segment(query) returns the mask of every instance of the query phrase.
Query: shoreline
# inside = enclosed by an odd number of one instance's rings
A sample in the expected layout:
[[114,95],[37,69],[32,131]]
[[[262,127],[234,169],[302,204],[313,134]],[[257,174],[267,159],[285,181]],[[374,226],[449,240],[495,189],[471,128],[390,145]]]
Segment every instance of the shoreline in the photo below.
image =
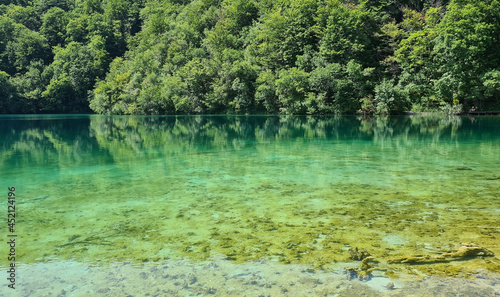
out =
[[[215,259],[211,261],[195,263],[184,260],[168,260],[160,262],[135,265],[129,262],[100,265],[89,265],[74,261],[22,264],[18,267],[19,275],[16,286],[16,293],[22,293],[18,296],[205,296],[380,296],[444,296],[448,294],[464,296],[498,296],[500,292],[500,273],[478,272],[473,279],[431,276],[402,276],[396,279],[391,279],[378,272],[369,280],[365,281],[346,279],[345,266],[351,263],[337,263],[328,271],[320,271],[312,272],[308,265],[284,264],[263,260],[238,264],[222,259]],[[6,284],[2,284],[0,295],[12,293]]]

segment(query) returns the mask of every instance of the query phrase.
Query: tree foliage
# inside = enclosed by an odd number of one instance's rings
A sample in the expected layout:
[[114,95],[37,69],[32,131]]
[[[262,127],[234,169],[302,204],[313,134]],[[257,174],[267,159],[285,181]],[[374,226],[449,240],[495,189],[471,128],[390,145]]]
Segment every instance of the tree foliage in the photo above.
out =
[[385,113],[397,113],[410,109],[418,111],[438,109],[443,106],[461,104],[465,108],[500,109],[500,5],[498,0],[407,1],[277,0],[103,0],[39,0],[35,1],[0,1],[0,113],[81,112],[93,112],[105,114],[138,114],[263,113],[280,114]]

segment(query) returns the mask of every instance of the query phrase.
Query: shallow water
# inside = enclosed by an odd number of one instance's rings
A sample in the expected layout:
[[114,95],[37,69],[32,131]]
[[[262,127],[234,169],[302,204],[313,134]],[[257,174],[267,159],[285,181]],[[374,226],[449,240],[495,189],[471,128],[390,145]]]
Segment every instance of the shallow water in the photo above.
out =
[[[437,263],[416,265],[393,263],[394,259],[418,255],[437,255],[457,249],[463,242],[470,242],[498,256],[500,251],[500,117],[390,117],[386,118],[330,117],[201,116],[169,117],[59,116],[0,116],[0,189],[4,189],[1,211],[7,214],[7,187],[16,187],[16,265],[35,266],[44,263],[75,263],[104,267],[118,263],[149,265],[181,260],[194,264],[221,258],[237,266],[262,261],[283,265],[307,265],[312,273],[334,271],[339,263],[358,267],[360,262],[352,260],[349,249],[365,250],[376,260],[371,265],[379,275],[395,277],[411,274],[422,277],[437,276],[469,278],[477,272],[498,276],[500,263],[496,257],[482,255]],[[4,245],[0,267],[8,267],[7,249]],[[0,231],[1,239],[7,239],[8,230],[6,224]]]

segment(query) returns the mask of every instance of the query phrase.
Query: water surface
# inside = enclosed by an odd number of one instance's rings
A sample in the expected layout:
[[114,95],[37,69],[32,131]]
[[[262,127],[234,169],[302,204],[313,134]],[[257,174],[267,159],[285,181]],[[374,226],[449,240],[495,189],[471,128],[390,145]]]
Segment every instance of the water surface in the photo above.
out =
[[[390,263],[397,257],[417,255],[436,255],[455,249],[465,242],[471,242],[500,256],[500,117],[389,117],[385,118],[341,117],[191,116],[179,117],[162,117],[74,116],[58,115],[54,116],[0,116],[0,175],[3,211],[7,211],[7,187],[16,186],[18,251],[17,263],[25,265],[68,261],[90,265],[161,263],[170,259],[198,263],[214,259],[224,259],[234,264],[267,261],[281,265],[307,264],[312,271],[329,271],[337,263],[360,264],[351,258],[349,249],[366,250],[378,263],[373,265],[391,276],[406,274],[467,277],[479,271],[496,274],[500,272],[500,262],[494,257],[472,257],[462,261],[417,265]],[[0,267],[8,266],[7,257],[1,256]],[[7,239],[7,229],[2,227],[0,236]]]

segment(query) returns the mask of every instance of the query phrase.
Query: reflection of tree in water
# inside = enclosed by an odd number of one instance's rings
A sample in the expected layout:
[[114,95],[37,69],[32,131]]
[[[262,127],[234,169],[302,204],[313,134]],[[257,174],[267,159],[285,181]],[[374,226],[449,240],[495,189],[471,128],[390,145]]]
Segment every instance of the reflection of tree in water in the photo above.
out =
[[218,116],[193,116],[191,117],[153,117],[149,118],[133,117],[122,117],[92,118],[90,126],[93,134],[102,147],[131,154],[144,153],[144,151],[160,151],[166,154],[176,152],[194,153],[221,150],[234,150],[261,142],[292,139],[333,138],[349,139],[355,134],[352,125],[356,125],[357,121],[354,117],[302,117]]
[[[0,165],[17,167],[29,164],[44,164],[52,162],[74,166],[81,164],[90,165],[86,162],[110,163],[117,158],[126,158],[153,155],[159,157],[179,154],[202,153],[227,150],[236,150],[257,144],[281,140],[295,140],[308,141],[314,139],[327,139],[339,141],[351,141],[355,140],[381,142],[393,141],[400,142],[430,140],[435,143],[453,139],[490,141],[498,135],[494,117],[478,118],[473,122],[457,116],[439,117],[424,116],[402,117],[311,116],[207,116],[135,117],[105,116],[45,117],[41,116],[28,121],[29,118],[2,118],[3,128],[1,138],[2,153],[0,157]],[[90,159],[84,156],[100,151],[99,157]],[[102,150],[109,153],[103,155]]]
[[75,166],[89,162],[83,157],[97,147],[95,140],[89,133],[89,127],[90,119],[86,116],[80,116],[68,118],[53,116],[46,116],[36,117],[31,116],[18,118],[10,117],[0,119],[3,128],[0,135],[1,145],[0,165],[12,168],[20,168],[26,166],[33,166],[41,164],[52,164],[55,166],[65,164],[69,166]]
[[370,135],[372,140],[376,142],[389,140],[398,141],[405,141],[410,139],[413,141],[420,140],[424,140],[437,142],[442,141],[448,141],[452,139],[461,140],[483,140],[488,141],[495,138],[499,135],[495,127],[498,120],[493,117],[486,117],[471,121],[467,118],[456,116],[393,116],[391,117],[383,116],[377,117],[358,117],[359,123],[359,132],[366,135]]

